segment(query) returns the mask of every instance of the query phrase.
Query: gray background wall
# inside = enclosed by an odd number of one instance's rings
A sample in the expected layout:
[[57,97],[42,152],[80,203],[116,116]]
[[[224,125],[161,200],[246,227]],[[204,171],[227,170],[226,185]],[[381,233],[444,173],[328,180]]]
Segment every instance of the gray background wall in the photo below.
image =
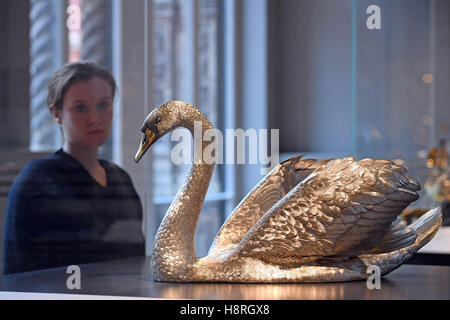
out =
[[351,80],[350,76],[351,56],[351,1],[321,0],[317,1],[299,0],[275,0],[269,2],[269,85],[268,89],[269,101],[269,127],[280,128],[280,148],[282,152],[307,151],[351,152]]
[[[370,30],[365,27],[364,15],[358,14],[357,25],[357,93],[356,114],[357,126],[356,149],[360,156],[415,158],[419,150],[427,150],[435,141],[433,124],[425,119],[434,118],[434,84],[423,83],[422,78],[425,74],[436,74],[433,66],[434,36],[432,32],[434,21],[431,10],[432,1],[424,0],[402,0],[390,1],[386,0],[375,2],[380,6],[382,14],[382,30]],[[357,11],[362,13],[373,2],[366,0],[358,1]],[[440,50],[441,44],[436,44],[436,50]]]
[[[7,195],[11,184],[21,167],[32,158],[42,156],[42,154],[31,154],[26,152],[29,142],[29,28],[28,20],[29,6],[28,0],[20,0],[16,1],[0,1],[0,129],[0,240],[3,234],[4,214],[6,209]],[[0,259],[2,255],[2,245],[0,245]],[[0,278],[2,268],[0,263]]]
[[0,149],[11,148],[28,148],[29,136],[28,126],[29,120],[29,43],[28,39],[29,35],[29,25],[28,21],[29,7],[29,2],[26,0],[18,0],[16,1],[0,1],[0,113]]
[[[449,2],[445,0],[359,0],[354,2],[350,0],[317,0],[269,0],[269,64],[268,91],[269,111],[268,122],[270,128],[280,128],[280,152],[317,152],[356,153],[360,156],[386,157],[402,155],[413,158],[417,151],[431,147],[441,136],[450,139],[449,132],[442,132],[441,125],[448,124],[450,118],[449,97]],[[382,26],[381,30],[370,30],[366,28],[367,7],[372,4],[380,5]],[[352,40],[352,3],[356,11],[356,37]],[[432,73],[435,79],[432,84],[424,84],[421,77],[426,73]],[[352,71],[355,77],[355,103],[352,107]],[[425,124],[424,116],[430,116],[434,121],[431,126]],[[356,41],[356,52],[352,57],[352,41]],[[356,59],[356,69],[352,70],[352,59]]]
[[[436,135],[439,139],[440,136],[444,137],[448,142],[450,139],[450,1],[444,0],[438,0],[436,3],[435,13],[436,11],[436,26],[435,30],[436,44],[436,68],[435,73],[436,99],[435,101],[437,109],[436,116]],[[445,123],[449,128],[445,133],[440,129]]]

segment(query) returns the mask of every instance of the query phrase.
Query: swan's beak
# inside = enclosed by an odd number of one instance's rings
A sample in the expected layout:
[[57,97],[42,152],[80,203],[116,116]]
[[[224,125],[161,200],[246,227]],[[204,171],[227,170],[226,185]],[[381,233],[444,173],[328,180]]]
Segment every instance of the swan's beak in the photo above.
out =
[[156,139],[156,135],[157,136],[154,132],[147,128],[145,132],[142,136],[141,142],[138,150],[135,156],[135,161],[137,164],[147,150]]

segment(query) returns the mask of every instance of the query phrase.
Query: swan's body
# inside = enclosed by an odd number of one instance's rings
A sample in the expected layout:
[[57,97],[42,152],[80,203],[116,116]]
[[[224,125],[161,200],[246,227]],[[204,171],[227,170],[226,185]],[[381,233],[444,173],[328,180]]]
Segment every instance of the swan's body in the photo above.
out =
[[[418,198],[419,183],[405,175],[406,169],[387,160],[364,159],[356,162],[351,158],[317,161],[313,159],[302,160],[300,155],[278,165],[244,198],[221,228],[207,256],[199,259],[195,253],[194,243],[196,226],[215,164],[194,162],[182,187],[177,194],[166,214],[157,233],[152,254],[153,279],[161,281],[266,282],[326,282],[364,279],[371,275],[368,271],[368,266],[378,266],[383,275],[397,268],[433,237],[442,222],[439,208],[431,210],[416,222],[408,226],[397,217],[403,209]],[[137,162],[149,146],[160,137],[181,125],[194,132],[194,121],[201,121],[203,132],[213,128],[206,117],[195,107],[185,102],[173,101],[159,107],[149,114],[142,128],[144,134],[141,147],[136,156]],[[209,142],[203,142],[203,151]]]

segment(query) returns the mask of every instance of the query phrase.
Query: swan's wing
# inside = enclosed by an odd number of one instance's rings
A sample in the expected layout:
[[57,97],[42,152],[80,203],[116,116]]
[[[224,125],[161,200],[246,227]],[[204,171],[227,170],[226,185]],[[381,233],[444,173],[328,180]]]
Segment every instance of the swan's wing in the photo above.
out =
[[355,256],[371,249],[381,240],[391,226],[392,223],[405,207],[418,198],[417,190],[421,188],[415,180],[405,175],[406,169],[387,160],[378,160],[366,159],[356,162],[351,159],[337,159],[319,168],[293,189],[261,218],[249,231],[239,244],[234,254],[257,258],[271,263],[284,264],[301,263],[326,258]]
[[220,230],[216,237],[210,250],[209,254],[214,254],[228,249],[238,244],[254,224],[278,201],[300,182],[316,169],[330,160],[317,161],[316,159],[308,159],[302,160],[303,154],[289,159],[281,163],[269,172],[247,195],[233,211]]

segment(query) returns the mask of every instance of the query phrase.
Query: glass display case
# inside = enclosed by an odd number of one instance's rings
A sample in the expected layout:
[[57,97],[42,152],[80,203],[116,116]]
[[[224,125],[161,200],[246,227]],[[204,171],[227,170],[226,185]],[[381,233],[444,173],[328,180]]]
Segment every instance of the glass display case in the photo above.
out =
[[[130,292],[137,295],[168,298],[214,298],[213,291],[219,288],[223,298],[247,298],[249,291],[241,286],[235,296],[230,286],[193,287],[192,291],[168,284],[157,289],[149,280],[148,265],[154,238],[159,225],[186,175],[189,164],[175,164],[171,158],[174,146],[180,144],[168,135],[159,141],[138,165],[133,161],[141,136],[140,128],[146,116],[153,108],[171,100],[187,101],[197,106],[217,129],[279,129],[279,161],[303,153],[318,159],[350,156],[390,159],[408,169],[408,174],[418,180],[422,187],[420,198],[403,213],[409,223],[430,208],[440,206],[444,213],[444,225],[431,243],[423,248],[421,253],[442,255],[437,264],[449,264],[450,222],[450,175],[448,165],[450,130],[450,2],[446,0],[136,0],[5,0],[0,5],[0,34],[7,50],[0,54],[0,96],[0,154],[0,227],[2,231],[9,189],[20,170],[32,159],[44,157],[62,147],[63,135],[46,107],[47,87],[51,74],[67,61],[91,60],[111,70],[118,83],[111,137],[100,150],[100,156],[119,165],[129,174],[143,205],[142,233],[145,237],[146,257],[125,264],[104,262],[86,267],[92,279],[99,276],[104,266],[124,273],[138,289],[128,288],[125,280],[119,281],[109,274],[112,287],[101,288],[101,278],[85,290],[89,294],[120,294]],[[205,256],[218,231],[232,210],[261,178],[260,165],[219,164],[215,167],[196,232],[195,248],[198,256]],[[44,271],[6,278],[4,290],[38,291],[46,286],[41,281],[49,280],[51,291],[67,293],[65,282],[68,275],[59,275],[59,270]],[[298,299],[301,287],[291,287],[289,295],[278,294],[285,288],[269,290],[268,297]],[[429,281],[448,274],[448,269],[426,269]],[[345,287],[331,298],[346,298],[355,287]],[[405,297],[406,280],[401,290],[386,286],[400,297]],[[407,274],[417,276],[423,269],[409,266]],[[261,298],[258,289],[249,294],[254,299]],[[446,287],[439,287],[438,295],[446,295]],[[39,280],[40,272],[49,276]]]
[[[370,11],[370,1],[352,1],[352,95],[353,141],[355,153],[358,157],[386,157],[406,166],[410,175],[417,178],[422,185],[421,199],[413,205],[417,207],[431,207],[444,200],[434,196],[437,177],[448,173],[448,156],[445,151],[445,141],[449,139],[448,124],[450,120],[450,114],[448,90],[449,69],[448,50],[448,4],[441,1],[386,1],[378,3],[377,12]],[[370,28],[371,16],[380,21],[378,28]],[[367,7],[367,16],[358,15],[354,12],[361,12]],[[434,154],[435,147],[440,151]]]
[[[281,160],[303,151],[313,157],[326,158],[352,155],[358,160],[366,157],[391,159],[407,168],[410,176],[417,178],[422,186],[421,199],[413,203],[412,207],[425,209],[444,204],[448,189],[448,157],[445,152],[450,134],[448,129],[450,116],[448,88],[449,78],[449,45],[448,4],[444,1],[367,1],[315,2],[287,0],[269,7],[269,98],[269,127],[280,128],[280,142]],[[442,160],[429,160],[436,156]]]
[[[449,22],[448,17],[449,5],[446,1],[383,1],[372,7],[370,1],[352,1],[352,95],[353,141],[355,154],[359,157],[389,158],[406,167],[409,175],[416,178],[421,184],[420,198],[404,211],[404,216],[407,221],[412,221],[430,208],[440,206],[443,211],[443,226],[434,240],[420,252],[449,254],[448,245],[450,241],[448,229],[450,224],[448,207],[450,179],[448,164],[447,142],[450,137],[448,129],[450,120],[449,95],[448,90],[450,70],[449,59]],[[367,8],[367,16],[358,15],[364,8]],[[380,23],[373,28],[373,19]]]

